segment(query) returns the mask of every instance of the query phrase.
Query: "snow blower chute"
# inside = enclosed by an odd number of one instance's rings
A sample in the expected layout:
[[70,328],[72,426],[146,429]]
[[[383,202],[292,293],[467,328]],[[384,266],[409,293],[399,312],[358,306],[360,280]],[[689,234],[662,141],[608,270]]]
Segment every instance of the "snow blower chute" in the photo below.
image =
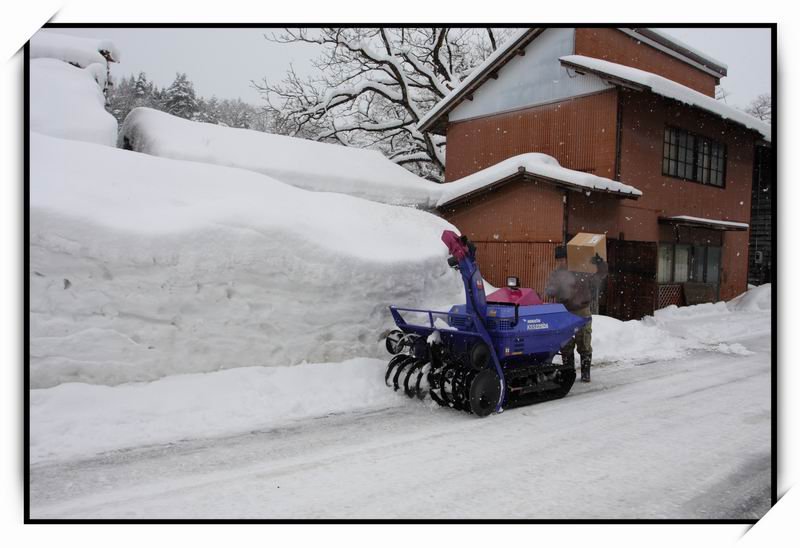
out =
[[395,307],[389,307],[398,329],[390,332],[386,339],[386,349],[395,356],[389,362],[385,376],[386,384],[396,390],[403,389],[407,396],[423,399],[428,392],[438,404],[484,416],[504,408],[565,396],[575,381],[575,369],[553,363],[553,357],[587,320],[570,313],[561,304],[544,304],[532,289],[516,287],[515,278],[509,278],[509,286],[486,296],[483,282],[475,257],[475,246],[464,236],[460,237],[451,231],[443,231],[442,238],[450,253],[448,264],[459,271],[465,288],[466,303],[453,306],[448,312]]

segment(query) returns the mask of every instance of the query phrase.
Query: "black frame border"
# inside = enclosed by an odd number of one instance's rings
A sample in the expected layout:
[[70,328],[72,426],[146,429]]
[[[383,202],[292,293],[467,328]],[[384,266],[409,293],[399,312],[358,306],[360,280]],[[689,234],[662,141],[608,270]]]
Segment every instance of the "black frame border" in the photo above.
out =
[[[23,288],[23,404],[24,427],[23,432],[24,524],[313,524],[581,524],[639,524],[754,525],[759,519],[487,519],[225,519],[36,519],[30,517],[30,287],[29,279],[30,261],[30,69],[29,41],[23,47],[24,62],[23,101],[24,105],[23,140]],[[778,187],[777,154],[778,148],[777,23],[628,23],[538,23],[552,28],[581,27],[721,28],[769,28],[771,36],[772,153],[771,160],[773,177],[772,216],[773,250],[771,328],[771,507],[777,503],[778,430],[777,353],[778,324],[777,319],[777,276],[778,258],[777,205]],[[41,28],[194,28],[201,29],[224,28],[266,28],[339,26],[344,27],[419,27],[420,23],[268,23],[47,23]],[[424,26],[481,27],[487,24],[450,23],[424,23]],[[528,23],[490,23],[495,28],[515,28],[535,25]]]

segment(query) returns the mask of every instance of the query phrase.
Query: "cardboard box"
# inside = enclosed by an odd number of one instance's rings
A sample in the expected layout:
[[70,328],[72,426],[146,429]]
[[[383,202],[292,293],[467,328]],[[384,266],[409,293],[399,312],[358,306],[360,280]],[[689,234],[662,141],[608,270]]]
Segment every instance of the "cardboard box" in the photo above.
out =
[[606,249],[606,238],[604,234],[579,233],[567,243],[567,266],[569,271],[593,273],[597,272],[596,265],[590,261],[597,254],[605,260],[607,260]]

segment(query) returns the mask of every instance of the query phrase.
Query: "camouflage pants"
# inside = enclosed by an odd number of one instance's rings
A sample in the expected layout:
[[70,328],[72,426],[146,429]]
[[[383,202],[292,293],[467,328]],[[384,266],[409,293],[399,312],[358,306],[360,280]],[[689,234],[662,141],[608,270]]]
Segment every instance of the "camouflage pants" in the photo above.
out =
[[588,307],[571,312],[583,318],[589,318],[589,322],[575,334],[576,335],[562,347],[561,351],[563,363],[570,363],[574,364],[574,351],[576,346],[581,357],[590,357],[592,352],[591,341],[592,326],[591,319],[591,312],[589,307]]

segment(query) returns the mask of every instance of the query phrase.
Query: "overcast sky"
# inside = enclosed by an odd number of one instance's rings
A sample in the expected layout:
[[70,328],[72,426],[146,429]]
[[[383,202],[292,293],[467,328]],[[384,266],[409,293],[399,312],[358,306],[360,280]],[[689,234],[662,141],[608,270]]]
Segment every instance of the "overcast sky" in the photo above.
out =
[[[260,81],[265,77],[272,81],[279,81],[291,63],[299,74],[307,74],[312,70],[309,61],[317,55],[317,46],[305,44],[274,44],[263,38],[264,33],[272,33],[275,29],[224,28],[220,29],[106,28],[72,29],[73,28],[50,29],[55,32],[111,39],[121,51],[122,61],[111,69],[117,78],[142,71],[159,86],[169,86],[178,71],[186,73],[200,96],[234,99],[238,97],[254,104],[260,103],[260,97],[250,84],[251,80]],[[747,105],[754,97],[771,89],[770,29],[704,28],[670,28],[663,31],[728,65],[728,76],[720,83],[728,94],[727,103],[734,105]]]

